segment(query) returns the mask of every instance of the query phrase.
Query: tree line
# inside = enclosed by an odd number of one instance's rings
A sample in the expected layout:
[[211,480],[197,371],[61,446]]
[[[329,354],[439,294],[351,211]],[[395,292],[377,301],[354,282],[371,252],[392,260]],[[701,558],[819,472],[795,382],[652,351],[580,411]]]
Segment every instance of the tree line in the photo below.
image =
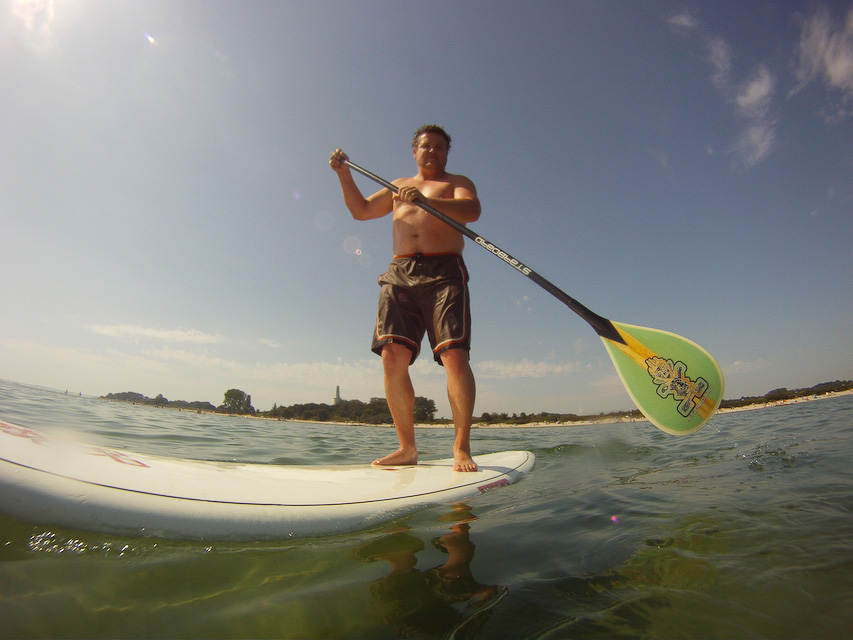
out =
[[[109,400],[154,406],[242,415],[253,415],[285,419],[316,421],[353,422],[369,424],[388,424],[393,422],[386,400],[382,398],[373,398],[367,403],[357,400],[343,400],[332,405],[321,403],[296,404],[288,406],[278,406],[274,404],[272,410],[264,412],[256,410],[252,405],[251,395],[239,389],[230,389],[224,393],[223,403],[218,406],[203,401],[187,402],[182,400],[170,401],[161,394],[152,399],[137,392],[110,393],[102,397]],[[416,422],[434,422],[437,409],[434,401],[424,397],[415,397],[414,413]]]
[[[288,406],[275,406],[265,415],[286,419],[314,421],[351,422],[367,424],[391,424],[393,420],[385,398],[378,398],[374,397],[367,403],[357,400],[342,400],[331,405],[323,403],[296,404]],[[423,423],[434,422],[437,409],[434,401],[424,397],[415,397],[414,416],[415,422]]]
[[[358,400],[343,400],[334,404],[312,403],[278,406],[274,404],[270,411],[258,411],[252,405],[251,395],[237,389],[230,389],[225,392],[222,405],[217,406],[203,401],[187,402],[182,400],[170,401],[161,394],[152,399],[135,392],[109,393],[103,399],[164,407],[242,415],[255,415],[273,418],[325,422],[349,422],[367,424],[392,424],[393,420],[384,398],[372,398],[368,403]],[[474,420],[480,423],[493,424],[567,423],[597,419],[642,418],[638,410],[587,415],[541,412],[533,414],[523,413],[484,413]],[[738,399],[723,400],[720,408],[733,408],[845,391],[853,388],[853,380],[838,380],[798,389],[777,388],[761,396],[745,396]],[[434,401],[424,397],[416,397],[414,411],[416,423],[450,423],[448,419],[436,419],[436,406]]]
[[103,399],[153,406],[202,411],[206,411],[245,415],[257,413],[251,403],[251,396],[238,389],[231,389],[225,392],[223,404],[217,407],[207,401],[197,401],[189,402],[182,400],[170,401],[161,394],[152,399],[137,392],[130,392],[110,393],[102,397]]
[[198,401],[190,402],[180,400],[170,401],[161,394],[153,399],[136,392],[122,392],[118,393],[110,393],[101,398],[109,400],[154,406],[206,411],[215,411],[216,407],[209,402]]
[[824,395],[853,389],[853,380],[837,380],[833,382],[826,382],[810,387],[790,390],[784,387],[772,390],[761,396],[745,396],[735,400],[724,400],[721,404],[721,408],[735,408],[757,404],[782,401],[818,395]]

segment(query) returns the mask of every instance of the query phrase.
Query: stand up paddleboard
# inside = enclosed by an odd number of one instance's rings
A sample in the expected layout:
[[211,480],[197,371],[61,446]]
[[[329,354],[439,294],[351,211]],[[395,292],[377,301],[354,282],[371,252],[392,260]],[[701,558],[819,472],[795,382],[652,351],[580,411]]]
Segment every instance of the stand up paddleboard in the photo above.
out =
[[480,470],[472,473],[454,472],[452,459],[423,462],[415,466],[373,467],[368,465],[326,466],[285,466],[180,460],[68,443],[31,429],[0,421],[0,512],[26,522],[110,533],[182,539],[255,540],[327,535],[362,529],[429,505],[465,500],[493,489],[509,485],[534,467],[534,454],[524,451],[511,451],[474,456]]

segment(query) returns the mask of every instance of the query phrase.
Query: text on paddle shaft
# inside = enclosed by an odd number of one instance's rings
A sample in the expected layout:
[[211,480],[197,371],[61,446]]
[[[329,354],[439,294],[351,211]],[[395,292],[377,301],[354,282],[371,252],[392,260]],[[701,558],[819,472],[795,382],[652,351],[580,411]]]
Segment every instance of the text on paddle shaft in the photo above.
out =
[[483,237],[478,236],[474,239],[476,243],[488,250],[525,275],[530,275],[531,269],[499,248],[485,240]]

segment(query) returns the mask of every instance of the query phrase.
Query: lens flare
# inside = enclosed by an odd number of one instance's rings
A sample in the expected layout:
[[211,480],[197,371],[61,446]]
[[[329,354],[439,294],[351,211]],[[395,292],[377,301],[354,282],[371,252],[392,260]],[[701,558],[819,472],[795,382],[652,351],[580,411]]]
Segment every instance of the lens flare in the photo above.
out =
[[361,251],[361,246],[359,238],[354,236],[350,236],[345,239],[343,244],[344,250],[348,253],[356,255],[360,255]]
[[144,36],[151,45],[156,44],[156,42],[155,38],[148,33],[146,32]]

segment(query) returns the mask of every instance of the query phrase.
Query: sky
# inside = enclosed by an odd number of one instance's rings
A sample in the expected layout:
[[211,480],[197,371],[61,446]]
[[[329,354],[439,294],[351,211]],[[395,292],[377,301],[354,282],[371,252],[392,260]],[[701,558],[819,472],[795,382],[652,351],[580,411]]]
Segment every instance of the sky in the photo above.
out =
[[[332,400],[338,385],[344,398],[366,401],[384,395],[380,359],[370,352],[378,284],[391,256],[391,218],[356,223],[346,210],[328,158],[340,146],[357,163],[388,179],[415,174],[410,137],[422,123],[441,123],[453,137],[448,170],[473,179],[484,211],[472,228],[608,319],[676,332],[702,345],[721,363],[729,399],[853,376],[853,2],[701,1],[429,2],[398,1],[2,0],[0,4],[0,246],[4,267],[0,287],[0,378],[93,396],[125,391],[219,404],[228,388],[246,391],[256,408]],[[479,389],[475,413],[602,412],[633,407],[596,333],[564,305],[481,247],[467,243],[474,333],[471,361]],[[417,395],[435,400],[439,416],[449,416],[444,374],[426,351],[411,369]],[[366,196],[378,187],[358,176]]]

